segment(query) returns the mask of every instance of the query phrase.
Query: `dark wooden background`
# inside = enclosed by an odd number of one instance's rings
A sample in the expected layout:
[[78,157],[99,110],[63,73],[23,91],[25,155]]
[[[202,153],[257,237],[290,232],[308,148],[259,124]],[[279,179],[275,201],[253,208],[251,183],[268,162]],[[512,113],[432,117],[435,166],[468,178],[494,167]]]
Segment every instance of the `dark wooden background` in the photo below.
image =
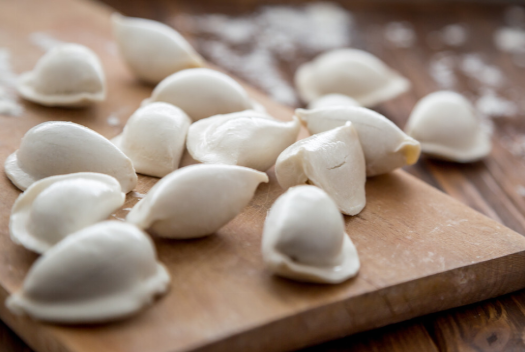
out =
[[[376,108],[403,128],[412,108],[418,99],[440,88],[429,74],[429,62],[436,53],[446,49],[458,55],[475,52],[481,54],[484,61],[500,68],[507,80],[502,94],[512,93],[517,104],[525,102],[525,69],[515,65],[508,54],[496,50],[492,40],[494,31],[504,24],[503,15],[510,3],[501,2],[492,4],[420,1],[410,2],[338,2],[352,13],[355,25],[352,37],[353,46],[367,50],[377,55],[412,81],[413,87],[409,93]],[[431,315],[312,347],[304,351],[514,351],[525,350],[525,290],[495,299]],[[424,157],[407,171],[464,203],[520,233],[525,235],[525,143],[521,152],[521,135],[525,136],[525,112],[522,106],[516,116],[494,118],[494,148],[492,154],[484,160],[473,164],[460,165],[430,160]],[[191,1],[168,0],[105,0],[104,2],[126,15],[155,19],[176,26],[175,16],[180,13],[199,14],[204,13],[245,14],[255,10],[263,2],[252,0],[222,1],[218,0]],[[469,39],[462,47],[434,50],[425,44],[425,35],[448,24],[463,23],[469,31]],[[406,49],[385,45],[382,28],[391,21],[407,21],[412,24],[419,38],[418,44]],[[30,349],[0,321],[0,351],[30,351]],[[302,57],[280,66],[283,74],[290,82],[298,64],[312,58]],[[477,91],[470,78],[457,74],[458,82],[455,88],[462,92]],[[283,1],[264,2],[282,5]]]

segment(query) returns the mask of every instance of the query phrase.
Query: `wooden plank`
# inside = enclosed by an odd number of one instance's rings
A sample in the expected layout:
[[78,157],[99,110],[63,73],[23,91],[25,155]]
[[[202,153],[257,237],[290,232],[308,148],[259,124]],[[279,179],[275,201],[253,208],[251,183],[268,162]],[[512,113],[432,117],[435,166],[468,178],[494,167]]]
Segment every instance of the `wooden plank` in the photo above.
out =
[[[299,284],[273,277],[263,269],[259,248],[263,220],[269,206],[282,192],[270,170],[271,184],[261,186],[249,207],[238,217],[215,235],[199,241],[175,241],[155,240],[160,257],[174,278],[171,292],[145,312],[124,322],[83,328],[48,325],[13,316],[2,305],[0,316],[38,351],[110,351],[247,350],[290,349],[365,330],[428,313],[502,294],[523,287],[525,283],[525,239],[402,172],[370,179],[367,185],[368,203],[366,210],[357,217],[347,219],[348,230],[360,252],[363,268],[356,279],[335,287]],[[0,29],[9,31],[10,37],[0,45],[9,47],[13,53],[15,69],[19,72],[29,69],[42,53],[28,42],[28,35],[37,30],[48,31],[59,39],[79,42],[92,48],[102,57],[108,78],[110,100],[87,110],[49,109],[26,103],[26,114],[19,118],[2,118],[0,162],[17,147],[21,137],[33,124],[52,119],[78,121],[112,138],[120,129],[107,124],[106,117],[117,112],[123,122],[150,91],[133,80],[108,48],[110,33],[107,10],[80,1],[54,0],[44,3],[25,0],[2,4],[4,12],[0,13]],[[18,287],[35,256],[10,242],[7,235],[8,210],[19,192],[3,177],[0,181],[0,299]],[[277,117],[289,120],[292,112],[250,89],[252,93]],[[141,177],[137,192],[145,193],[157,180],[153,178]],[[130,195],[124,208],[132,205],[138,200]],[[50,6],[62,11],[45,12]],[[115,215],[120,218],[125,213],[121,211]]]
[[387,351],[398,352],[437,352],[439,351],[421,321],[421,319],[416,319],[411,321],[397,324],[352,336],[345,339],[330,342],[320,345],[304,349],[303,352],[342,352],[346,351],[359,352],[383,352]]
[[523,322],[525,318],[525,292],[522,292],[504,296],[496,300],[490,300],[482,304],[467,306],[438,316],[429,327],[430,331],[441,350],[454,351],[484,351],[488,352],[497,351],[517,351],[525,349],[525,343],[523,333]]

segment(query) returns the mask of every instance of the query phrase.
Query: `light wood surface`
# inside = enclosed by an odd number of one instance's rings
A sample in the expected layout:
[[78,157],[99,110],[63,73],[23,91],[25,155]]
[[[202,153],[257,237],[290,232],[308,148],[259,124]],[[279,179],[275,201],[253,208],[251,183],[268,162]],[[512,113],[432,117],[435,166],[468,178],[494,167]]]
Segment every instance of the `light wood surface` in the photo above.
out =
[[[358,249],[363,267],[357,278],[338,286],[307,285],[276,278],[264,269],[259,251],[262,226],[267,209],[282,192],[270,170],[271,183],[260,187],[250,205],[233,221],[214,235],[204,239],[191,241],[155,240],[160,260],[166,264],[173,278],[170,292],[144,312],[126,321],[98,326],[68,327],[37,323],[27,318],[13,316],[0,304],[0,317],[34,349],[40,352],[121,351],[260,351],[292,349],[496,296],[525,287],[525,238],[472,210],[402,171],[370,179],[367,183],[367,207],[359,216],[346,218],[348,232]],[[85,44],[99,53],[108,78],[108,101],[85,110],[51,109],[24,102],[25,112],[21,117],[0,117],[0,163],[16,149],[23,134],[34,125],[48,120],[69,120],[86,125],[108,137],[117,135],[123,127],[109,125],[106,118],[116,113],[123,123],[152,89],[136,83],[112,50],[108,9],[93,3],[71,0],[51,0],[44,3],[36,0],[3,1],[0,16],[0,33],[10,33],[0,37],[0,46],[11,49],[14,69],[19,73],[30,69],[43,52],[27,39],[35,31],[53,32],[58,39]],[[0,300],[19,287],[35,255],[15,245],[9,240],[7,226],[10,208],[19,193],[3,175],[0,182]],[[273,115],[282,119],[290,119],[292,112],[250,89],[251,94],[264,104]],[[136,192],[145,193],[158,179],[141,177]],[[123,208],[131,207],[139,199],[130,193]],[[426,335],[425,331],[415,328],[413,336]],[[127,213],[121,209],[115,216],[121,218]]]

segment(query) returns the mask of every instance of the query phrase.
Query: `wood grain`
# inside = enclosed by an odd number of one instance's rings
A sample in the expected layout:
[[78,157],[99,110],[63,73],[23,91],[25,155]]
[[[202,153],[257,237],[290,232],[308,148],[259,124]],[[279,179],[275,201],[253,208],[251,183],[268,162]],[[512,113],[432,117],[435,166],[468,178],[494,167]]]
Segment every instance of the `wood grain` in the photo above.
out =
[[[0,307],[0,314],[35,347],[43,351],[168,350],[198,349],[203,350],[261,350],[294,348],[494,296],[523,287],[524,242],[521,237],[488,220],[401,172],[369,180],[367,188],[369,204],[360,216],[347,220],[350,234],[361,253],[363,269],[357,279],[340,286],[332,288],[296,284],[272,277],[262,269],[258,250],[262,220],[269,205],[281,193],[271,172],[272,182],[260,188],[255,198],[245,212],[216,235],[201,241],[176,242],[156,241],[160,258],[169,265],[175,283],[169,295],[136,318],[115,325],[90,327],[82,330],[34,323],[24,318],[15,318]],[[15,71],[21,72],[30,68],[42,53],[27,42],[27,35],[37,30],[44,30],[63,40],[76,41],[92,47],[103,59],[110,86],[108,101],[90,109],[79,111],[44,108],[26,103],[26,114],[18,119],[2,119],[0,161],[17,147],[20,138],[27,129],[40,122],[53,119],[71,120],[82,123],[109,137],[116,135],[121,127],[110,126],[105,119],[116,112],[123,122],[149,92],[150,88],[137,85],[108,48],[109,27],[103,10],[85,3],[57,0],[44,4],[25,0],[1,5],[12,16],[0,15],[0,29],[11,29],[7,41],[0,44],[13,49]],[[453,166],[425,160],[415,170],[435,184],[494,218],[501,219],[478,190],[477,186],[495,187],[492,175],[481,177],[476,185]],[[0,292],[0,298],[19,286],[25,272],[35,256],[11,244],[6,234],[7,213],[18,192],[4,178],[0,183],[3,197],[0,210],[2,268],[9,268],[9,273],[0,272],[0,281],[6,290]],[[442,336],[433,331],[430,335],[418,325],[403,331],[403,324],[382,339],[382,346],[365,337],[353,347],[376,349],[380,346],[410,350],[432,349],[430,337]],[[250,90],[277,118],[290,119],[291,111]],[[154,184],[155,179],[142,177],[137,191],[143,193]],[[413,98],[407,100],[396,109],[390,103],[380,108],[405,113]],[[151,16],[169,16],[162,6],[152,5]],[[504,211],[516,208],[516,200],[502,202]],[[47,12],[40,6],[59,8],[66,14]],[[461,191],[465,182],[472,185],[469,192]],[[138,200],[129,195],[126,208]],[[202,289],[202,282],[208,283],[214,290]],[[23,14],[47,13],[36,18]],[[522,226],[517,217],[514,226]],[[115,215],[120,217],[126,214],[122,211]],[[191,316],[199,324],[191,324]],[[217,287],[225,291],[217,294]],[[411,343],[410,335],[417,343]]]

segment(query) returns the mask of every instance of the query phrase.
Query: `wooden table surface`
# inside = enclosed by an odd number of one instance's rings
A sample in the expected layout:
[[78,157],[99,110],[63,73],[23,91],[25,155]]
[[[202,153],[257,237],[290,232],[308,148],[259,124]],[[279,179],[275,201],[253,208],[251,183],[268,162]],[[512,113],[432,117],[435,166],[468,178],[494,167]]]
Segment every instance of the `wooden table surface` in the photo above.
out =
[[[400,126],[404,125],[413,106],[420,97],[441,88],[429,73],[429,63],[441,52],[446,51],[456,56],[478,52],[486,63],[500,67],[506,82],[498,92],[509,99],[513,97],[518,106],[517,115],[492,119],[494,126],[494,148],[492,154],[484,160],[476,163],[463,165],[434,161],[424,158],[406,170],[414,175],[521,234],[525,234],[525,167],[525,108],[518,105],[525,89],[525,71],[513,63],[509,55],[495,49],[492,38],[494,31],[505,23],[503,14],[508,8],[507,4],[435,3],[423,1],[412,4],[383,3],[362,1],[341,4],[352,13],[354,21],[353,46],[367,50],[387,60],[388,64],[409,78],[413,84],[412,91],[396,99],[378,106],[377,110],[387,116]],[[431,315],[312,347],[304,351],[486,351],[525,350],[525,290],[495,299]],[[258,1],[239,0],[235,1],[115,0],[105,0],[106,3],[126,15],[151,18],[177,26],[176,15],[182,13],[211,13],[238,14],[249,13],[260,5]],[[459,47],[431,48],[426,42],[427,35],[448,25],[458,23],[465,25],[469,34],[467,42]],[[385,45],[383,27],[393,21],[409,21],[418,36],[418,43],[408,49]],[[0,351],[30,351],[30,349],[0,321]],[[471,78],[457,73],[456,91],[479,94],[479,86],[473,85]],[[281,65],[283,76],[290,80],[298,64],[311,57],[304,57]]]

